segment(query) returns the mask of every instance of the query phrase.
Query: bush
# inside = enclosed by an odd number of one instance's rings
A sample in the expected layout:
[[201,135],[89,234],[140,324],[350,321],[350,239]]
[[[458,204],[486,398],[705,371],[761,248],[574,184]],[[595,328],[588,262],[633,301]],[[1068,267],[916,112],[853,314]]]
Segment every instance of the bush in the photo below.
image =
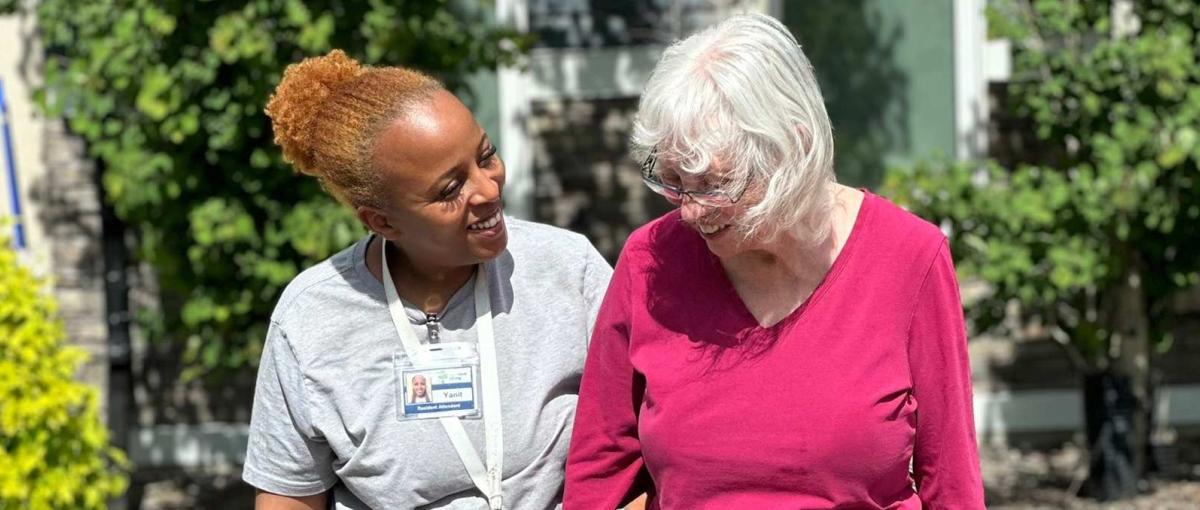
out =
[[44,283],[20,265],[6,238],[0,234],[0,467],[0,509],[106,509],[107,500],[124,492],[127,482],[123,471],[127,463],[122,452],[109,446],[107,431],[99,418],[97,390],[73,380],[73,376],[87,355],[79,349],[65,345],[65,333],[53,299],[43,292]]

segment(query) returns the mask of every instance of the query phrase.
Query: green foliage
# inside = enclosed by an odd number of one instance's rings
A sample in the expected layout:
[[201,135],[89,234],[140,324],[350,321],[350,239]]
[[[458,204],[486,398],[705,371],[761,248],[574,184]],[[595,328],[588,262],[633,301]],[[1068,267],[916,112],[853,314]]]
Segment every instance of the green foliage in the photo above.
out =
[[1112,294],[1117,286],[1134,282],[1148,311],[1152,337],[1168,343],[1169,298],[1180,290],[1200,284],[1200,239],[1195,228],[1200,217],[1200,47],[1200,13],[1189,0],[1148,0],[1133,3],[1140,26],[1130,33],[1113,22],[1108,1],[995,1],[989,16],[993,29],[1014,41],[1014,79],[1007,90],[1015,115],[1034,131],[1037,147],[1007,169],[995,164],[935,163],[891,171],[885,186],[887,192],[922,216],[944,222],[953,232],[953,250],[964,278],[976,278],[990,284],[993,293],[967,308],[979,329],[1002,327],[1006,303],[1019,301],[1023,319],[1066,332],[1093,362],[1104,362],[1116,311]]
[[125,491],[127,480],[121,471],[127,464],[123,454],[108,444],[107,431],[99,417],[96,390],[73,380],[73,376],[86,356],[80,349],[64,346],[64,331],[53,301],[43,292],[44,284],[19,265],[8,239],[0,234],[0,467],[0,509],[102,509],[107,507],[107,500]]
[[327,1],[305,0],[193,1],[42,0],[36,5],[38,24],[50,54],[45,67],[46,84],[39,97],[46,113],[65,116],[72,131],[88,140],[91,155],[102,163],[104,188],[119,217],[136,231],[140,257],[154,265],[166,305],[162,311],[140,313],[146,332],[186,344],[185,359],[195,373],[236,369],[258,359],[267,318],[283,286],[302,268],[324,258],[363,234],[352,215],[323,194],[313,179],[296,177],[282,161],[262,108],[287,64],[340,47],[366,64],[395,64],[424,69],[460,92],[469,73],[512,61],[528,44],[527,37],[484,23],[481,12],[465,12],[449,1]]

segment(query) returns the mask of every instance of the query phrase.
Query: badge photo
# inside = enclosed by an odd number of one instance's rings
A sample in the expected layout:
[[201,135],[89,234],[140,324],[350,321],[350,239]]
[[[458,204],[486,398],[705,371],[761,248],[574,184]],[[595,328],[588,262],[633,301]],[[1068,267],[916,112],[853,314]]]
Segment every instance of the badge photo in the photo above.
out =
[[415,362],[400,353],[396,354],[398,416],[400,420],[452,417],[479,417],[481,412],[479,398],[479,361],[473,344],[447,344],[433,348]]

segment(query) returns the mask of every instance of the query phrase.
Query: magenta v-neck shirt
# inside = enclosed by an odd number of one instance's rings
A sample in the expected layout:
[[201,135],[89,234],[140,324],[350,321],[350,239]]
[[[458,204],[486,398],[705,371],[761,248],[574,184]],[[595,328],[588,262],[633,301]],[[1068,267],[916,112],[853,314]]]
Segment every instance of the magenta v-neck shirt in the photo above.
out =
[[826,276],[805,304],[771,328],[759,327],[699,234],[682,223],[676,211],[634,231],[624,248],[597,320],[584,371],[567,466],[564,509],[614,509],[643,492],[651,493],[649,509],[854,509],[983,509],[983,494],[973,424],[970,373],[960,297],[946,238],[937,228],[868,192],[846,244]]

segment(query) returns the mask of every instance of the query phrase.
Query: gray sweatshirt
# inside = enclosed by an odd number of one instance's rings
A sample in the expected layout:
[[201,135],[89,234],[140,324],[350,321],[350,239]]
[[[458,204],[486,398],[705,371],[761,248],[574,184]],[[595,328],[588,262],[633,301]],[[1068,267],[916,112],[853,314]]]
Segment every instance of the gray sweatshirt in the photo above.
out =
[[[488,505],[475,487],[438,420],[398,420],[398,400],[403,398],[392,356],[404,352],[388,312],[383,286],[364,265],[369,237],[298,275],[286,289],[274,310],[259,369],[243,479],[257,488],[282,495],[305,496],[333,489],[334,509],[388,509],[415,508],[486,509]],[[583,236],[549,226],[506,218],[509,237],[507,250],[487,265],[499,371],[504,441],[502,489],[505,509],[548,509],[560,507],[563,471],[588,339],[612,269]],[[422,342],[428,342],[432,330],[438,342],[476,342],[473,279],[454,295],[432,328],[422,311],[405,302],[409,319]],[[484,454],[484,427],[480,418],[462,421],[481,458]]]

